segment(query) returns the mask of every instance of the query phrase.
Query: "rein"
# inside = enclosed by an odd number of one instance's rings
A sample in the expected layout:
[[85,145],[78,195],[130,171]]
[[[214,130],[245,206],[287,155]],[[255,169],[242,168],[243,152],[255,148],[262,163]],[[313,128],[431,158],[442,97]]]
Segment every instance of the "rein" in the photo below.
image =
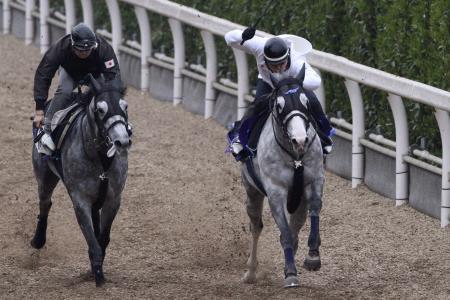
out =
[[[308,135],[306,139],[306,145],[303,153],[296,155],[294,149],[294,154],[283,145],[277,135],[275,128],[275,124],[281,127],[282,132],[285,137],[288,137],[287,130],[287,124],[293,117],[298,116],[302,118],[305,122],[306,133],[308,133],[309,127],[313,119],[310,114],[308,108],[301,104],[301,108],[296,110],[295,109],[284,116],[282,121],[280,122],[274,112],[275,108],[276,107],[272,106],[272,127],[275,140],[278,145],[293,161],[294,172],[292,189],[288,192],[287,205],[287,211],[292,215],[300,205],[302,198],[304,182],[304,171],[303,158],[313,143],[317,136],[317,132],[315,132],[313,137],[308,142]],[[315,123],[312,123],[314,128]]]
[[[307,143],[307,146],[302,154],[298,157],[297,158],[293,156],[291,152],[285,148],[279,140],[275,131],[275,129],[273,125],[272,127],[274,136],[277,143],[279,147],[293,159],[294,167],[296,169],[300,166],[302,166],[302,160],[305,153],[307,152],[317,136],[317,131],[314,135],[310,142]],[[276,119],[276,118],[272,113],[272,118],[275,122],[279,124]]]
[[[94,138],[94,142],[97,154],[98,157],[102,166],[102,173],[98,177],[100,180],[99,190],[97,199],[93,205],[93,209],[97,210],[101,209],[105,201],[108,189],[109,184],[109,180],[107,173],[111,166],[115,158],[115,153],[111,156],[108,155],[109,150],[113,145],[109,136],[108,135],[108,131],[117,124],[121,123],[127,128],[128,124],[127,120],[123,116],[117,115],[110,117],[104,122],[99,118],[97,112],[97,108],[93,109],[94,117],[94,121],[99,133],[98,138]],[[118,89],[112,88],[102,88],[99,94],[96,95],[94,99],[93,98],[95,108],[98,100],[97,96],[102,93],[110,91],[119,91]]]

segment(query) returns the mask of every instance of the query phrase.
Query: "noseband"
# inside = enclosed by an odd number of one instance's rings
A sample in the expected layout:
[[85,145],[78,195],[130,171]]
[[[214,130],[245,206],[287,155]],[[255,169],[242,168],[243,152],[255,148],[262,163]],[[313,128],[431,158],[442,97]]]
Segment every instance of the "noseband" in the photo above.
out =
[[[297,80],[290,78],[288,78],[281,81],[278,87],[273,92],[271,96],[272,99],[271,104],[271,108],[273,119],[282,127],[284,136],[287,136],[287,125],[293,117],[298,116],[303,119],[305,123],[305,128],[307,132],[311,123],[312,117],[309,111],[309,108],[302,103],[300,99],[300,96],[302,92],[302,87],[299,85]],[[277,97],[283,97],[285,104],[281,112],[275,112],[277,108]]]

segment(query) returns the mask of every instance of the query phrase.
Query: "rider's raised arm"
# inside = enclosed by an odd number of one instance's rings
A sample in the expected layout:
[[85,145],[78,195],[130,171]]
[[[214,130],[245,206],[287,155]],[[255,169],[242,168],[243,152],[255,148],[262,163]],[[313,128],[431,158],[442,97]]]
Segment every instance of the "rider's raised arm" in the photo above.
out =
[[118,60],[114,51],[110,44],[102,37],[98,36],[99,46],[99,58],[101,65],[101,72],[104,76],[106,80],[111,80],[115,78],[120,78],[120,70]]
[[227,32],[224,37],[227,44],[228,45],[234,48],[242,50],[257,57],[262,54],[264,50],[264,46],[267,39],[261,37],[255,36],[250,39],[245,41],[243,45],[241,45],[242,39],[242,35],[243,31],[238,29]]
[[61,41],[61,40],[47,50],[42,59],[35,73],[34,82],[34,99],[36,103],[36,110],[42,110],[48,97],[48,92],[53,78],[56,72],[61,64],[63,51]]

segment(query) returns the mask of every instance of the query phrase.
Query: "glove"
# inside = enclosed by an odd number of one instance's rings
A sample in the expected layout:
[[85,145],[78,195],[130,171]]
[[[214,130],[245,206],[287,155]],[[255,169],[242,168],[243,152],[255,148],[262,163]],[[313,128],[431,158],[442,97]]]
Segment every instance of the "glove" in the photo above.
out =
[[35,113],[33,120],[34,127],[38,128],[42,127],[42,126],[44,122],[44,111],[42,110],[36,110]]
[[242,36],[242,40],[240,44],[241,45],[243,45],[245,41],[252,39],[254,37],[256,30],[256,28],[252,26],[250,26],[243,31]]

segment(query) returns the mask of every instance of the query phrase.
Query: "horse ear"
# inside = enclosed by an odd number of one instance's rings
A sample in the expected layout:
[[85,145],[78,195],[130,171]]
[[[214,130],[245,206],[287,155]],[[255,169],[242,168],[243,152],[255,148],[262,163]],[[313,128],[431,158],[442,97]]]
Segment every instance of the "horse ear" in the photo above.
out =
[[304,79],[305,75],[305,64],[303,64],[303,65],[297,76],[296,77],[298,81],[299,79],[300,84],[303,84]]
[[269,74],[270,76],[271,81],[274,87],[277,88],[278,88],[278,86],[279,80],[278,80],[271,74]]
[[91,86],[93,90],[96,95],[100,93],[101,89],[101,87],[99,83],[92,75],[92,74],[88,73],[90,74],[87,75],[91,84]]

